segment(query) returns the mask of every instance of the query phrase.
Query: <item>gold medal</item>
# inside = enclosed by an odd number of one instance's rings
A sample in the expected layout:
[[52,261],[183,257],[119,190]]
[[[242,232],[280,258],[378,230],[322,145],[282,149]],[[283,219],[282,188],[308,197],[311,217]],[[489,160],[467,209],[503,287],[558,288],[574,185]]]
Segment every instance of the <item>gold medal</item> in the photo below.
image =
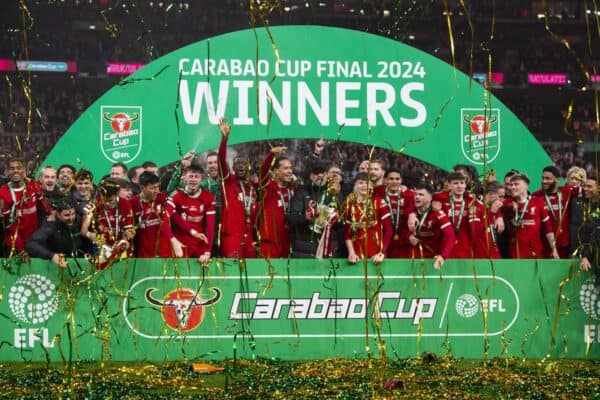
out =
[[246,224],[248,224],[248,226],[251,222],[250,218],[248,218],[250,217],[246,218]]
[[397,233],[393,235],[393,240],[397,240],[395,241],[399,240],[399,233],[398,235]]
[[513,224],[515,228],[520,229],[524,227],[524,217],[527,210],[528,205],[529,203],[530,197],[529,195],[526,199],[525,203],[520,213],[519,214],[518,207],[518,206],[515,202],[515,214],[513,222]]
[[523,228],[524,224],[522,220],[519,220],[515,222],[515,227],[518,228]]

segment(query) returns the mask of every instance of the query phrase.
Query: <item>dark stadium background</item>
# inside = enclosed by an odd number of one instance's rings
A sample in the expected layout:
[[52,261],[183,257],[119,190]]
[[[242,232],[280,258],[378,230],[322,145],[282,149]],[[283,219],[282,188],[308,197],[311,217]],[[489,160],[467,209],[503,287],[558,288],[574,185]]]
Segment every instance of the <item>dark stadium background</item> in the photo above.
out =
[[[584,166],[590,172],[596,168],[596,138],[599,133],[595,100],[600,82],[592,83],[584,73],[597,74],[600,63],[600,41],[598,37],[598,11],[592,8],[594,2],[513,0],[493,1],[437,1],[364,0],[277,1],[189,0],[185,1],[87,0],[58,0],[36,1],[4,0],[0,6],[0,60],[76,61],[77,73],[0,71],[0,157],[22,151],[27,158],[40,161],[75,119],[97,98],[125,76],[106,74],[106,61],[146,63],[185,45],[220,34],[246,28],[292,24],[311,24],[342,27],[369,32],[396,39],[421,49],[451,64],[468,74],[478,77],[490,70],[503,73],[503,83],[490,88],[523,122],[544,146],[563,173],[572,165]],[[527,82],[528,73],[565,73],[568,81],[563,85],[532,85]],[[346,149],[349,153],[357,152],[356,160],[348,160],[343,167],[349,175],[361,158],[362,149]],[[428,169],[415,160],[391,160],[405,168]]]

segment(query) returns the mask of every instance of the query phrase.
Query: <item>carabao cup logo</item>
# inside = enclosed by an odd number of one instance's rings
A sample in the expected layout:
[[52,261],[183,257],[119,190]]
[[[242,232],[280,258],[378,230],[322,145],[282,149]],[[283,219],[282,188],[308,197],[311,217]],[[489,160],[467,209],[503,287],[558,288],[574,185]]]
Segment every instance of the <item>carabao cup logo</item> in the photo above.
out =
[[179,289],[171,291],[161,300],[154,297],[153,293],[158,289],[154,288],[148,288],[145,292],[146,300],[150,303],[161,308],[162,315],[165,322],[169,327],[177,331],[186,332],[195,328],[201,324],[205,314],[204,307],[210,305],[217,303],[221,297],[221,292],[219,288],[214,287],[209,289],[214,292],[214,296],[207,300],[201,299],[198,293],[190,289]]
[[111,126],[114,131],[120,134],[123,134],[131,131],[131,124],[139,119],[139,114],[135,113],[133,117],[125,113],[120,112],[120,113],[115,114],[111,117],[108,113],[104,113],[103,118],[111,123]]
[[493,161],[498,155],[500,151],[501,140],[500,131],[500,109],[494,109],[465,108],[461,110],[461,148],[464,155],[469,161],[475,164],[482,164]]
[[142,144],[142,107],[136,106],[101,106],[101,118],[100,141],[102,152],[107,159],[112,162],[129,162],[135,159],[141,150]]
[[580,304],[584,312],[590,317],[594,319],[600,319],[600,291],[599,287],[595,285],[595,278],[591,277],[584,282],[581,287],[580,292]]
[[463,294],[457,299],[455,304],[455,308],[458,314],[462,317],[466,318],[470,318],[477,314],[479,307],[479,303],[476,297],[470,294]]
[[58,297],[55,284],[46,277],[38,274],[31,274],[20,277],[10,289],[8,295],[8,303],[10,309],[17,319],[28,324],[41,324],[49,320],[55,313],[58,307]]

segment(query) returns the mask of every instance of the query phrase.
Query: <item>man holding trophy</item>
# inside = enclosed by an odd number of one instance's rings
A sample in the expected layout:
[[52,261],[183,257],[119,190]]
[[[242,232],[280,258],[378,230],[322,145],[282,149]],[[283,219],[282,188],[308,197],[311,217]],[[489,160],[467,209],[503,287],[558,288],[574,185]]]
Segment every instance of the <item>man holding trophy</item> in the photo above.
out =
[[338,195],[340,191],[339,184],[326,178],[326,165],[320,161],[309,164],[309,180],[295,194],[292,200],[289,213],[286,218],[291,229],[292,249],[292,258],[316,258],[320,259],[333,257],[338,254],[339,245],[338,220]]
[[84,216],[81,228],[81,235],[89,239],[97,249],[94,262],[98,269],[105,269],[118,259],[127,256],[126,251],[130,250],[130,241],[135,237],[133,214],[130,201],[117,197],[120,187],[119,183],[111,178],[106,178],[99,185],[99,195],[95,200],[93,205]]

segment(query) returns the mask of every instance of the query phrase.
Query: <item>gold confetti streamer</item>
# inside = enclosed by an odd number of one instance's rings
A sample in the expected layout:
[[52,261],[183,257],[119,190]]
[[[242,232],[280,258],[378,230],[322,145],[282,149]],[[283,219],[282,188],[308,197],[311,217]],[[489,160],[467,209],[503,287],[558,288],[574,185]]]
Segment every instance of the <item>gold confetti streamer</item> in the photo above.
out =
[[451,18],[451,13],[448,7],[448,0],[443,0],[444,9],[444,13],[448,30],[449,40],[451,55],[452,62],[454,74],[454,79],[457,80],[457,72],[455,54],[455,49],[453,33]]
[[570,44],[568,40],[554,33],[550,27],[550,23],[549,12],[546,0],[542,0],[542,3],[544,11],[544,26],[546,30],[549,34],[552,39],[557,42],[562,44],[566,49],[573,57],[576,61],[580,69],[584,74],[588,83],[590,80],[590,74],[588,70],[576,52],[572,49]]
[[469,67],[468,74],[471,79],[469,79],[469,93],[472,86],[473,69],[474,61],[474,40],[475,34],[473,25],[470,13],[463,0],[459,0],[459,2],[467,20],[471,36],[470,46],[469,61]]
[[[526,333],[523,337],[523,339],[521,345],[521,351],[524,361],[527,356],[526,355],[525,347],[530,337],[538,331],[540,326],[540,323],[538,319],[536,319],[534,329],[531,331]],[[524,321],[528,321],[528,318],[524,318]]]
[[576,259],[572,259],[569,265],[569,269],[566,277],[560,282],[558,292],[556,307],[554,315],[554,319],[552,327],[551,336],[550,347],[548,351],[550,354],[555,343],[556,338],[556,334],[558,327],[558,322],[560,315],[560,308],[561,302],[564,297],[563,294],[564,286],[570,281],[573,274],[575,262]]
[[572,98],[567,109],[567,113],[563,127],[563,131],[566,135],[570,136],[575,137],[577,141],[579,144],[583,143],[583,137],[580,132],[572,133],[570,132],[569,127],[570,124],[573,116],[573,110],[574,106],[575,98]]

